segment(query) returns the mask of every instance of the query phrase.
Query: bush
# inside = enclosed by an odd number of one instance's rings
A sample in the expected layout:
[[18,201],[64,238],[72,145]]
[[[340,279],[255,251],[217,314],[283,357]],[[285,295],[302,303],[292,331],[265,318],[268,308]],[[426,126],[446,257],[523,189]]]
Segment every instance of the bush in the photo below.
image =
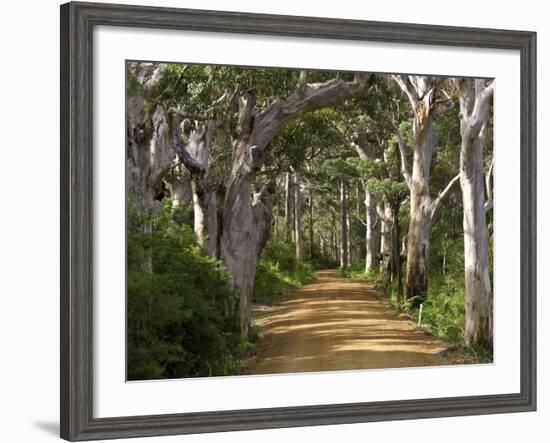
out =
[[258,263],[255,278],[253,300],[257,303],[272,304],[277,302],[287,293],[291,290],[313,279],[314,277],[313,267],[309,263],[299,262],[295,256],[295,249],[294,245],[270,240],[264,249]]
[[[427,295],[423,304],[421,323],[424,329],[432,334],[444,339],[449,342],[455,344],[463,344],[463,333],[465,318],[465,299],[464,286],[463,282],[452,275],[443,276],[439,275],[432,275],[430,279],[430,284]],[[418,319],[419,311],[415,311],[415,318]]]
[[240,341],[236,319],[226,315],[227,308],[236,298],[228,283],[228,278],[219,262],[206,256],[196,243],[194,234],[189,226],[175,222],[168,201],[158,217],[149,217],[141,215],[130,201],[128,210],[127,283],[127,314],[128,380],[135,380],[188,377],[231,374],[235,372],[238,364],[240,349]]

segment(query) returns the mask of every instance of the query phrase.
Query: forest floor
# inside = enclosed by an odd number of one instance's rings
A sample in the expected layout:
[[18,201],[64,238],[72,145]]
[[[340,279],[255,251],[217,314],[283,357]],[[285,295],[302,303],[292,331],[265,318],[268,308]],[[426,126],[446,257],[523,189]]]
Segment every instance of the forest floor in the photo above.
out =
[[256,354],[247,362],[244,372],[250,374],[290,373],[297,372],[410,367],[444,365],[461,363],[460,358],[450,351],[445,343],[423,332],[406,314],[397,312],[385,297],[378,293],[373,284],[366,280],[357,280],[338,277],[335,270],[318,271],[315,280],[289,294],[286,300],[272,307],[260,306],[254,309],[254,324],[261,328]]

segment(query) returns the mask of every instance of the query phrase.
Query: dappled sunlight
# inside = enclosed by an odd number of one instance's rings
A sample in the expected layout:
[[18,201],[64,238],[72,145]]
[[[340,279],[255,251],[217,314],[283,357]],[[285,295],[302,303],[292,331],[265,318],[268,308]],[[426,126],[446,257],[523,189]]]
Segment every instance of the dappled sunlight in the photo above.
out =
[[413,322],[396,312],[387,301],[372,289],[372,285],[362,280],[353,280],[337,277],[335,271],[321,271],[314,282],[295,291],[285,300],[255,321],[264,328],[257,361],[251,372],[256,374],[378,368],[397,368],[448,364],[443,355],[447,348],[443,343],[423,333]]

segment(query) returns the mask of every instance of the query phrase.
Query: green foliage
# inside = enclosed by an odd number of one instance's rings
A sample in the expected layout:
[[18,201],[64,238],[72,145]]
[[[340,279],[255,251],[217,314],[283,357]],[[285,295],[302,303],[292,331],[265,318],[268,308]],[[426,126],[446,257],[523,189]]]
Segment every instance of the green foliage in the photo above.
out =
[[[463,344],[463,335],[465,316],[465,298],[463,276],[460,280],[454,275],[439,276],[432,275],[430,279],[430,284],[426,299],[423,304],[421,323],[422,327],[434,335],[440,337],[453,344]],[[415,314],[415,318],[418,318],[419,310]]]
[[225,307],[236,297],[229,285],[227,276],[218,262],[206,256],[196,243],[194,234],[187,225],[174,223],[169,199],[159,216],[144,216],[139,213],[134,203],[130,200],[128,206],[127,290],[128,354],[128,379],[135,380],[188,377],[231,374],[237,370],[240,348],[236,319],[225,315]]
[[314,277],[313,267],[308,263],[301,262],[296,259],[294,245],[287,243],[279,243],[272,240],[266,245],[258,264],[255,278],[253,300],[257,303],[270,304],[275,303],[291,290],[313,279]]

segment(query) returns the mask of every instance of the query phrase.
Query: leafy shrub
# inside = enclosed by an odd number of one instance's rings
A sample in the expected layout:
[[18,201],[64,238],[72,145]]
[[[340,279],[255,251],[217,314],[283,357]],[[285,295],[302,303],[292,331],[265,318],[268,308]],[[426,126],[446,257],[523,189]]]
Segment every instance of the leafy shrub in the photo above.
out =
[[158,217],[141,215],[131,200],[128,209],[127,271],[127,319],[128,379],[135,380],[221,375],[235,372],[239,357],[240,343],[236,319],[226,314],[227,308],[236,297],[228,283],[228,278],[219,262],[208,257],[196,243],[194,234],[188,225],[175,223],[169,200]]
[[256,303],[272,304],[277,302],[287,293],[294,288],[314,279],[314,273],[311,264],[298,261],[295,256],[295,249],[294,245],[270,240],[265,247],[259,260],[255,277],[253,298]]
[[[452,275],[443,276],[437,275],[432,275],[430,279],[430,284],[427,296],[423,304],[421,323],[424,329],[436,336],[440,337],[453,344],[463,344],[463,333],[465,318],[465,302],[464,283]],[[416,311],[415,318],[418,318],[419,311]]]

